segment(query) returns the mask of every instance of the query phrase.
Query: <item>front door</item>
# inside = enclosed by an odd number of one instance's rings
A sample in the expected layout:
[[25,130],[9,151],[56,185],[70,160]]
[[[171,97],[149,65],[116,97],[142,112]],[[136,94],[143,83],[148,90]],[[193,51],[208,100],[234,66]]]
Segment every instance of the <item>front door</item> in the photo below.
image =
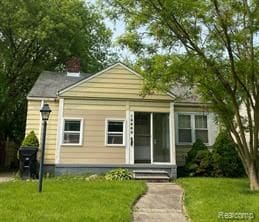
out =
[[141,112],[135,112],[134,115],[134,159],[135,163],[151,163],[151,145],[150,147],[151,141],[151,120],[150,122],[151,113]]
[[169,125],[169,114],[167,113],[153,113],[153,162],[159,162],[163,163],[166,162],[170,162],[170,144]]
[[138,112],[134,112],[134,163],[166,163],[170,162],[170,145],[169,124],[169,113],[156,113]]

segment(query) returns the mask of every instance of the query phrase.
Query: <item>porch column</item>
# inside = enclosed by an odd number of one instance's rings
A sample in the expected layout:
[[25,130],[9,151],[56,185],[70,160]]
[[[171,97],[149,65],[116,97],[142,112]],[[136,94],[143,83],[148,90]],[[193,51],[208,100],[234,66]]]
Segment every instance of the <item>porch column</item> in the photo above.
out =
[[176,131],[175,125],[174,108],[174,104],[172,101],[170,104],[170,121],[169,119],[170,123],[169,122],[170,130],[170,152],[171,150],[170,162],[175,165],[176,165],[176,153],[175,136],[175,129]]
[[127,101],[126,106],[126,142],[125,159],[125,163],[128,164],[134,164],[134,128],[134,112],[132,111],[130,111],[130,106],[129,101]]

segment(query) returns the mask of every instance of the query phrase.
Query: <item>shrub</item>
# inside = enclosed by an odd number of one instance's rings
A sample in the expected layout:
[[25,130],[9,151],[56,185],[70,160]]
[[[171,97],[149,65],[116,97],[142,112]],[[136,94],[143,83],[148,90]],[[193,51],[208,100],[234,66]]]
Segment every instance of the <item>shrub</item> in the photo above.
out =
[[109,171],[110,172],[106,173],[105,178],[107,180],[120,180],[118,181],[126,180],[130,180],[132,178],[132,174],[126,169],[124,169],[118,168],[120,169],[116,169]]
[[212,175],[216,177],[220,177],[224,176],[229,177],[239,177],[244,175],[245,173],[243,166],[235,148],[235,144],[231,140],[226,132],[222,131],[218,136],[214,145],[213,144],[212,159],[212,166],[213,168]]
[[192,146],[191,150],[188,152],[186,161],[188,162],[192,161],[195,157],[197,155],[198,151],[203,150],[208,150],[208,149],[202,141],[203,140],[197,139],[195,143]]
[[39,147],[39,142],[37,136],[36,136],[34,131],[31,131],[24,139],[22,143],[21,147]]
[[209,176],[211,172],[211,154],[208,149],[201,140],[198,139],[193,145],[191,150],[188,152],[186,162],[185,168],[187,173],[191,176]]

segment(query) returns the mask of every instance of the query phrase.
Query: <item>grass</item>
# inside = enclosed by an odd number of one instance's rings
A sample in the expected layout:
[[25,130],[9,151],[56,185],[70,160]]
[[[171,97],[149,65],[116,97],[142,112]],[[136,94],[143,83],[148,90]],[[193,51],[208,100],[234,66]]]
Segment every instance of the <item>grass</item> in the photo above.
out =
[[[202,222],[227,221],[259,221],[259,192],[254,193],[249,191],[249,187],[248,180],[243,178],[241,179],[219,178],[182,178],[177,180],[178,184],[179,184],[184,188],[185,192],[185,205],[188,214],[193,222]],[[232,212],[253,213],[256,218],[253,220],[236,220],[218,219],[218,212],[225,212],[227,213]]]
[[62,180],[48,179],[44,181],[42,194],[37,192],[37,187],[38,183],[35,181],[19,181],[3,183],[0,184],[0,221],[25,222],[35,221],[40,222],[53,222],[60,221],[64,222],[89,221],[101,221],[124,222],[132,220],[132,206],[137,198],[146,191],[146,186],[143,182],[129,181],[120,181],[122,182],[100,180],[96,181],[88,181],[77,179],[66,179]]

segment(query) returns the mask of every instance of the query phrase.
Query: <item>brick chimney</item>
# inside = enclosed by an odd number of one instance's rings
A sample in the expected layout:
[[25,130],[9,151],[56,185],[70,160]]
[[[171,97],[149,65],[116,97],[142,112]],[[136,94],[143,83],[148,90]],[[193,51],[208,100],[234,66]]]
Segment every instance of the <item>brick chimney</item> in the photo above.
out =
[[66,64],[67,76],[76,77],[80,77],[80,59],[76,57],[73,57],[69,58],[66,62]]

